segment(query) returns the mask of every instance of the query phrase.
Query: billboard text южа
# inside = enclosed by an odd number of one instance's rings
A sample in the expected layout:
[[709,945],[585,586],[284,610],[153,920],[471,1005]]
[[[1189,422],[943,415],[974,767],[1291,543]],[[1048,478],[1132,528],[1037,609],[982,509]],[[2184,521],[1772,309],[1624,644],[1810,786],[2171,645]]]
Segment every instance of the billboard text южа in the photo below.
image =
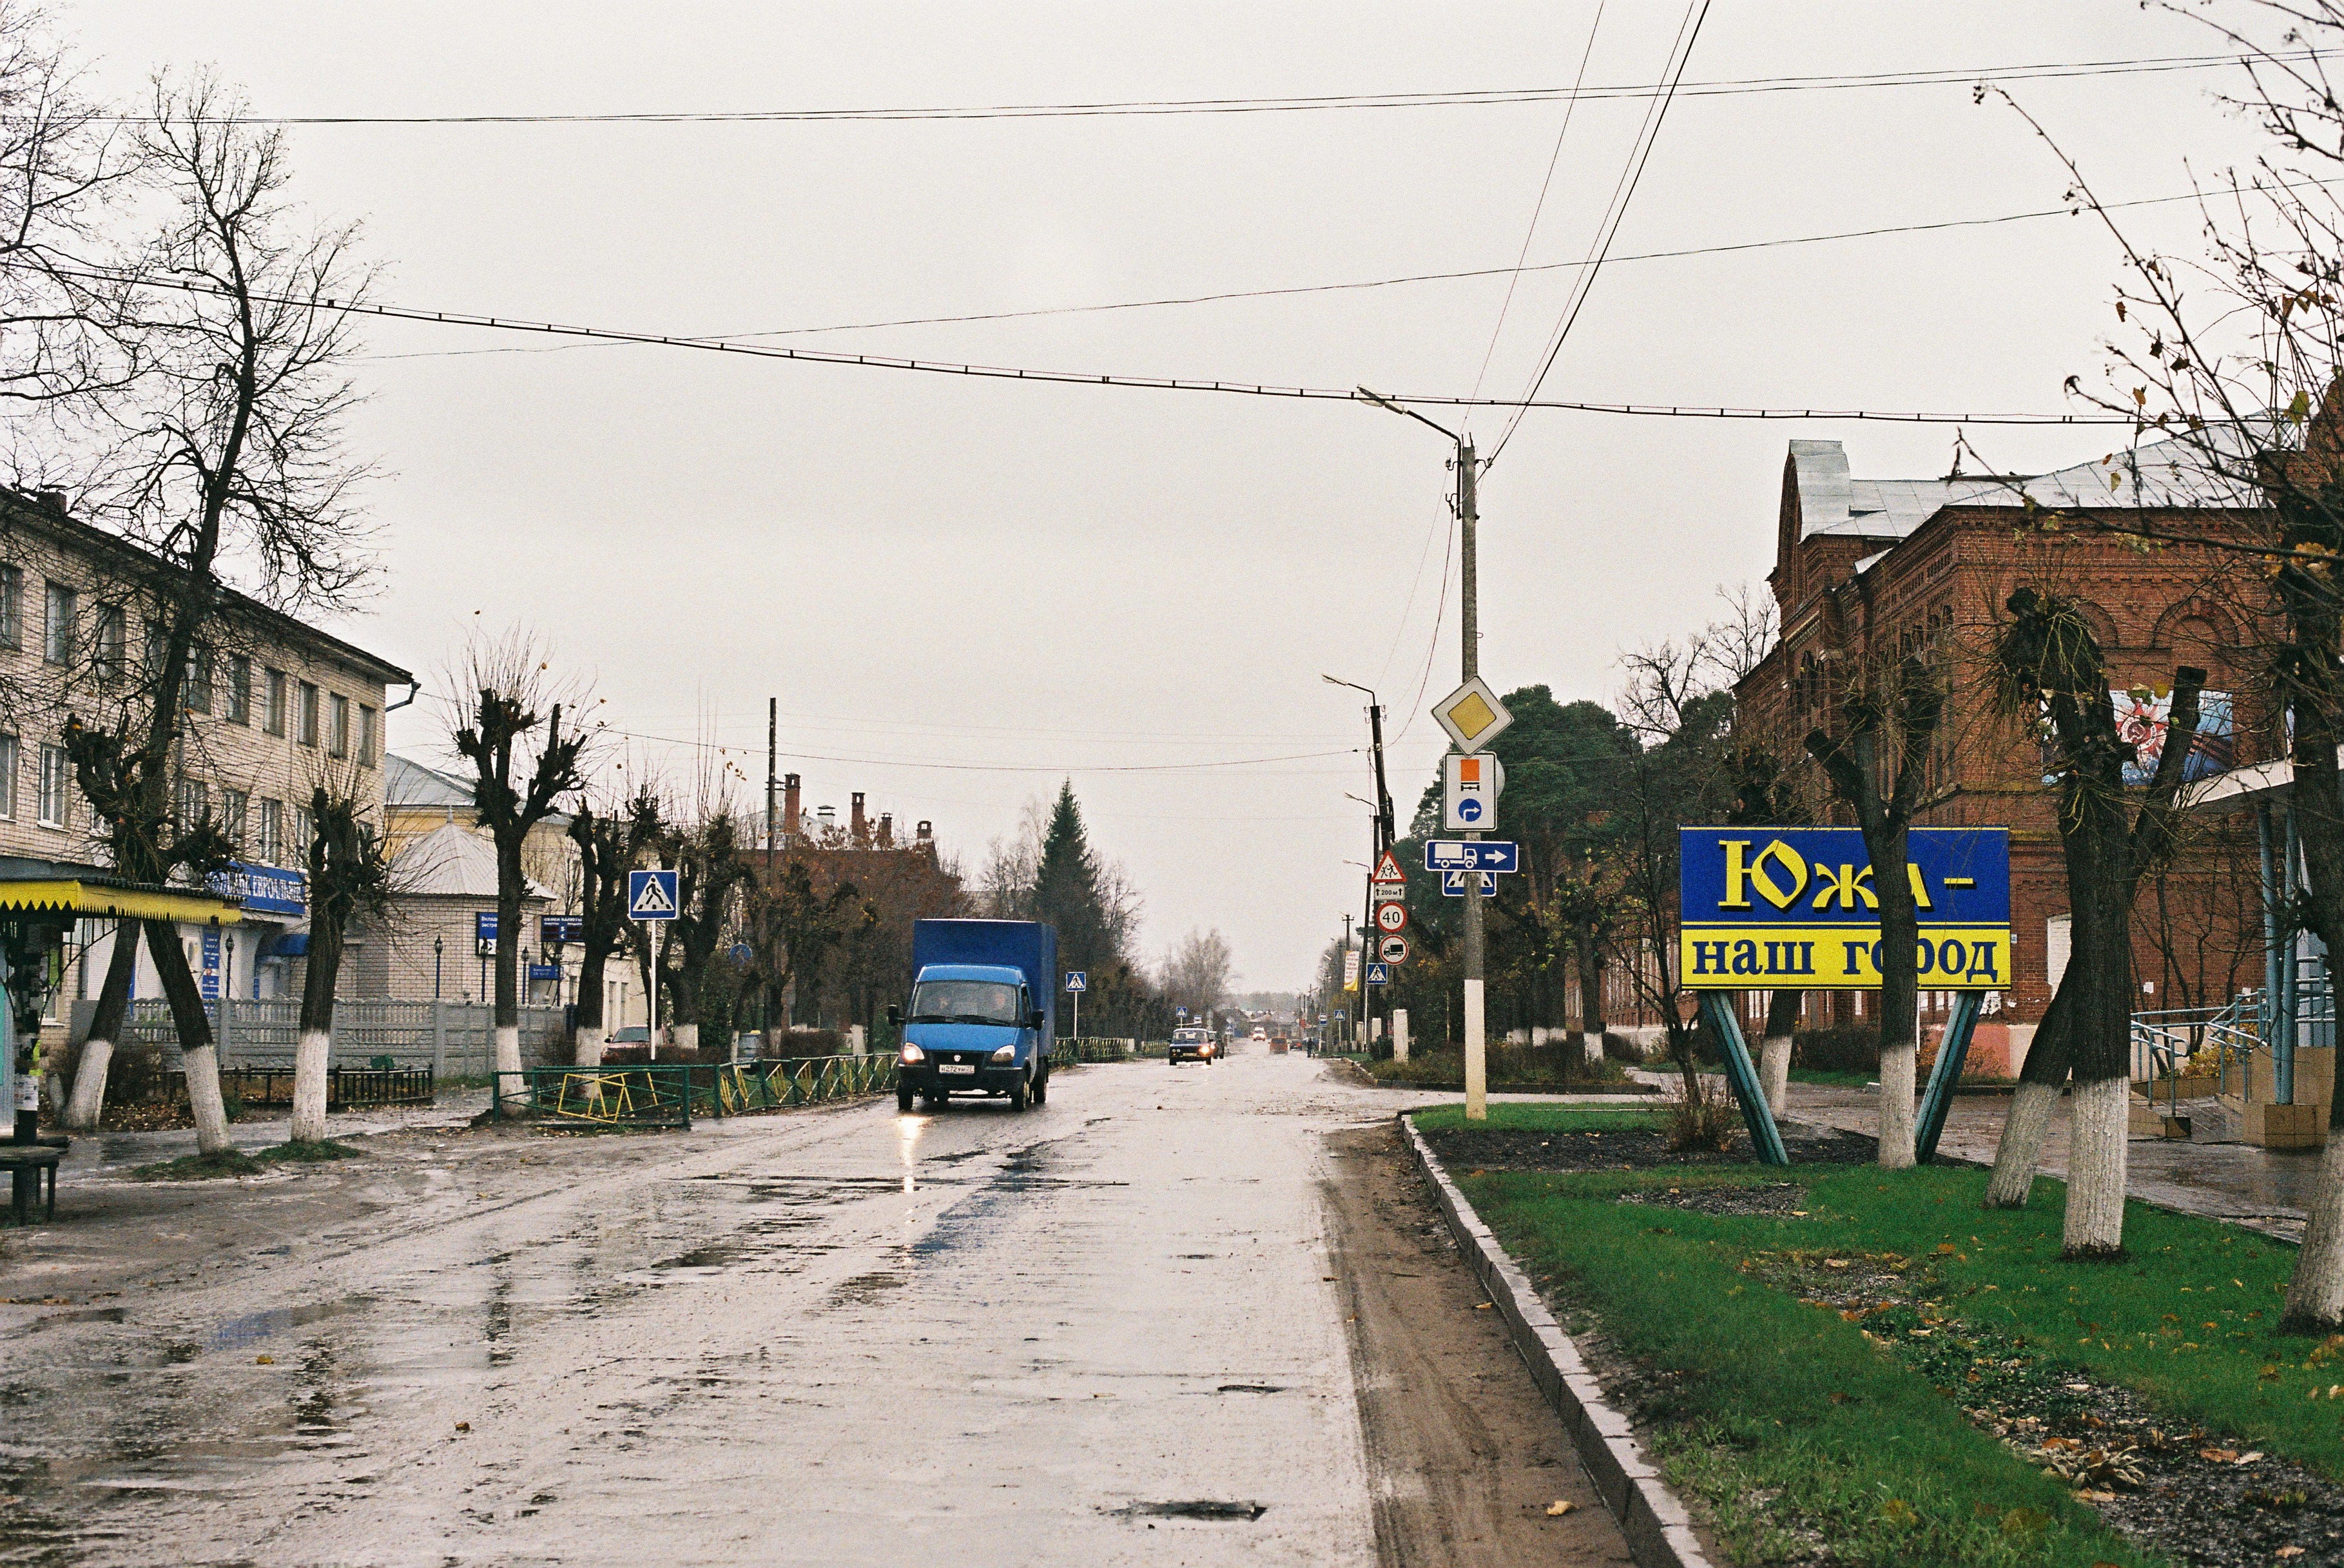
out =
[[[1875,989],[1880,986],[1878,904],[1869,856],[1857,828],[1681,828],[1680,984],[1687,988]],[[1924,987],[2000,991],[2011,984],[2008,834],[2005,828],[1915,829],[1908,832],[1906,875],[1919,917],[1918,966]]]

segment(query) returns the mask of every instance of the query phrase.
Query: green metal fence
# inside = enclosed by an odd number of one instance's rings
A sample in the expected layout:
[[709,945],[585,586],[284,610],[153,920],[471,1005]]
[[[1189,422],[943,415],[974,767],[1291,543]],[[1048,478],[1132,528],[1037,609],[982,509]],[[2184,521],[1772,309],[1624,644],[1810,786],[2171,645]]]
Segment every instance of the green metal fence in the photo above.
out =
[[884,1094],[894,1087],[897,1062],[893,1053],[733,1063],[693,1069],[693,1108],[720,1117],[760,1113],[834,1099]]
[[542,1067],[523,1068],[519,1075],[498,1075],[492,1102],[497,1118],[517,1114],[536,1118],[541,1127],[619,1129],[690,1128],[692,1102],[692,1067],[682,1065],[629,1065],[611,1067]]
[[1055,1040],[1051,1058],[1053,1067],[1074,1066],[1078,1064],[1117,1062],[1129,1059],[1130,1054],[1121,1039],[1102,1037],[1068,1037]]

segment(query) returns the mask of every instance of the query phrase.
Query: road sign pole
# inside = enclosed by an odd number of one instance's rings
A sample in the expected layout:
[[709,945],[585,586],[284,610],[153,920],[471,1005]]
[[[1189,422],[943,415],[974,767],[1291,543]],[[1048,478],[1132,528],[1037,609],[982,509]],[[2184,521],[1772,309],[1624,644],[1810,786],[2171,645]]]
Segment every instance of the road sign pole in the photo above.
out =
[[[1486,1057],[1484,1029],[1484,923],[1479,875],[1466,876],[1463,931],[1463,1002],[1466,1115],[1469,1121],[1487,1118]],[[1476,453],[1470,439],[1460,440],[1457,447],[1458,494],[1457,507],[1460,531],[1462,676],[1469,683],[1478,678],[1477,535]],[[1478,841],[1481,835],[1477,830],[1464,835],[1469,841]]]
[[648,1021],[647,1033],[648,1060],[656,1061],[659,1038],[658,1010],[661,948],[664,922],[649,922],[652,928],[652,958],[648,986]]

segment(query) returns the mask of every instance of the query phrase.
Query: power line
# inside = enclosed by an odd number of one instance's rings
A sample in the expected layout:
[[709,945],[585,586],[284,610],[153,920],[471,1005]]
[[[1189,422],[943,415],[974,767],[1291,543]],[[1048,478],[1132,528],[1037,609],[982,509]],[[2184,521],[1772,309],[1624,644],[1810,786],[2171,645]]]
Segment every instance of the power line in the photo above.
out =
[[[1512,267],[1491,267],[1319,284],[1280,286],[1162,297],[1135,300],[914,318],[901,318],[718,334],[722,339],[748,339],[920,326],[971,324],[1342,292],[1584,268],[1590,262],[1580,259]],[[1980,217],[1933,220],[1819,234],[1613,255],[1609,265],[1683,258],[2078,216],[2081,208],[2067,206]],[[543,348],[525,347],[423,351],[364,357],[374,361],[494,354],[565,351],[582,345],[562,345]],[[2201,200],[2203,193],[2194,192],[2103,204],[2110,211]],[[2274,188],[2292,189],[2344,183],[2334,179],[2284,182]]]
[[[1084,774],[1119,774],[1193,772],[1363,754],[1367,748],[1355,746],[1318,752],[1216,761],[1137,764],[1025,764],[936,762],[898,757],[855,757],[793,751],[787,754],[788,760],[815,761],[879,767],[906,767],[960,772]],[[747,753],[751,748],[631,731],[605,725],[598,733],[693,750]]]
[[[337,310],[379,319],[673,348],[744,357],[1054,385],[1091,386],[1349,403],[1371,401],[1359,389],[1287,386],[1215,379],[1104,373],[944,361],[553,323],[359,301],[318,300],[255,294],[256,302]],[[1446,394],[1386,394],[1386,402],[1428,406],[1529,409],[1654,417],[1736,420],[1818,420],[1985,425],[2130,425],[2136,421],[2117,414],[1984,413],[1649,404],[1570,400],[1472,398]],[[141,287],[221,296],[223,289],[207,280],[134,278],[82,268],[52,268],[58,275],[132,282]]]
[[[206,116],[207,124],[295,126],[372,126],[847,123],[1277,114],[1353,110],[1496,106],[1569,101],[1638,100],[1667,96],[1668,83],[1386,93],[945,106],[555,113],[490,113],[429,115],[248,115]],[[2231,54],[2039,63],[2012,66],[1723,79],[1682,84],[1682,96],[1728,96],[1803,91],[1866,89],[2162,74],[2243,66],[2247,57]],[[116,123],[153,124],[152,116],[107,116]],[[2309,50],[2272,56],[2300,61],[2315,57]]]
[[1598,1],[1574,85],[1573,96],[1566,103],[1566,110],[1515,265],[1510,273],[1506,292],[1472,389],[1477,395],[1486,377],[1529,255],[1578,102],[1578,83],[1583,79],[1600,29],[1605,5]]
[[[1654,101],[1648,116],[1640,150],[1632,150],[1631,159],[1591,248],[1591,265],[1575,278],[1573,290],[1544,359],[1524,397],[1535,399],[1586,302],[1603,266],[1646,167],[1709,9],[1711,0],[1696,0],[1698,12],[1689,4],[1684,25],[1681,25],[1682,51],[1674,49],[1668,92]],[[1518,409],[1482,466],[1495,463],[1526,414]]]

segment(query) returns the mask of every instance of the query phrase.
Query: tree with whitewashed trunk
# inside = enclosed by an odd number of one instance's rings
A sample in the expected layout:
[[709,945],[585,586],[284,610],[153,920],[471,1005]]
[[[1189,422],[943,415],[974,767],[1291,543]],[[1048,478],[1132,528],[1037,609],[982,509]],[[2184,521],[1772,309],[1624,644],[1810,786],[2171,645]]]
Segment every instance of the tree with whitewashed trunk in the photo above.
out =
[[363,806],[348,788],[331,790],[321,784],[312,791],[313,836],[307,852],[311,929],[297,1039],[294,1089],[289,1140],[296,1143],[325,1141],[331,1031],[337,986],[349,928],[355,920],[379,919],[390,912],[390,870],[380,837],[362,815]]
[[[1727,754],[1725,767],[1733,794],[1725,821],[1731,826],[1802,826],[1812,823],[1813,814],[1792,780],[1771,752],[1758,745],[1743,745]],[[1773,1115],[1783,1115],[1796,1027],[1805,994],[1792,988],[1770,992],[1757,1066],[1763,1090]]]
[[490,832],[497,861],[499,935],[493,965],[494,1093],[500,1100],[520,1092],[519,969],[521,905],[529,886],[523,865],[523,848],[531,831],[553,814],[561,798],[584,789],[583,761],[593,730],[563,731],[565,705],[575,711],[581,699],[574,690],[559,689],[550,675],[551,663],[535,637],[517,627],[499,636],[475,639],[453,678],[459,723],[451,737],[455,750],[472,764],[474,807],[478,822]]
[[[1908,832],[1921,800],[1926,756],[1944,713],[1944,689],[1938,671],[1916,653],[1883,666],[1864,660],[1836,703],[1839,731],[1815,729],[1806,738],[1806,748],[1817,760],[1834,796],[1856,815],[1873,872],[1871,885],[1880,921],[1880,1052],[1878,1162],[1884,1168],[1908,1168],[1915,1163],[1915,1086],[1917,1046],[1918,917],[1913,885],[1906,872]],[[1884,783],[1883,743],[1894,753],[1894,777]]]
[[2070,1069],[2069,1011],[2073,995],[2065,974],[2035,1030],[2006,1115],[1984,1202],[1987,1209],[2018,1209],[2026,1206],[2056,1108]]
[[2047,742],[2072,918],[2072,947],[2061,987],[2072,990],[2064,1019],[2063,1041],[2074,1083],[2063,1256],[2082,1260],[2122,1257],[2133,1000],[2131,910],[2144,870],[2171,853],[2175,841],[2175,804],[2195,743],[2205,671],[2187,665],[2176,669],[2163,747],[2137,813],[2129,812],[2125,771],[2138,764],[2137,752],[2118,729],[2103,651],[2089,621],[2076,599],[2024,586],[2010,596],[1994,645],[1993,669],[1998,703],[2007,714],[2036,723]]
[[[80,790],[116,868],[134,883],[203,883],[238,854],[205,802],[183,811],[175,788],[207,748],[206,729],[188,719],[190,674],[246,615],[222,575],[229,562],[243,568],[250,596],[277,610],[316,610],[347,603],[373,565],[352,496],[369,470],[345,450],[344,429],[358,398],[340,369],[355,346],[353,308],[362,303],[370,276],[352,260],[353,229],[307,230],[284,194],[290,177],[281,132],[251,124],[241,102],[205,74],[181,84],[161,78],[137,133],[143,174],[162,217],[135,274],[145,374],[96,394],[91,420],[106,444],[83,493],[92,517],[145,551],[124,572],[153,623],[149,655],[132,672],[116,650],[113,682],[66,723],[66,744]],[[201,1153],[229,1148],[209,1017],[174,924],[148,920],[143,934],[174,1021]],[[119,1017],[132,976],[128,963],[110,966],[99,1015]]]
[[581,956],[577,991],[574,1062],[581,1067],[600,1066],[607,1034],[604,995],[606,968],[611,956],[623,951],[628,939],[628,876],[661,833],[660,801],[656,791],[640,791],[621,815],[598,816],[591,802],[581,803],[567,828],[580,858],[580,913]]
[[112,1056],[127,1012],[127,1002],[139,940],[139,928],[136,921],[117,921],[108,968],[79,1057],[63,1123],[69,1131],[93,1132],[98,1128],[103,1110]]

